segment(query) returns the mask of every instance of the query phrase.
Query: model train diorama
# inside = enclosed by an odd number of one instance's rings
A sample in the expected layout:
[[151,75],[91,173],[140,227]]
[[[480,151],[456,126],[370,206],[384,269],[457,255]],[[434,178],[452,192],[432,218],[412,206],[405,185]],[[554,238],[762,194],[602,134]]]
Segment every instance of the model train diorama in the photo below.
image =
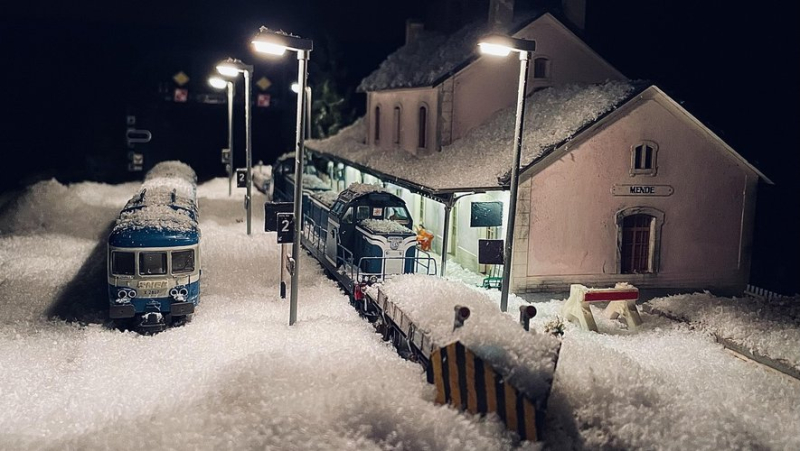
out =
[[[412,218],[403,199],[378,185],[354,183],[339,193],[332,190],[329,183],[323,182],[311,165],[303,177],[303,222],[301,243],[342,286],[362,313],[369,316],[375,316],[375,306],[367,303],[364,294],[368,286],[399,274],[419,273],[432,275],[437,273],[436,260],[427,252],[419,248]],[[295,185],[294,156],[290,154],[278,159],[273,170],[273,195],[275,201],[293,202]]]
[[109,317],[119,326],[149,333],[163,331],[170,325],[182,323],[190,319],[199,301],[201,267],[200,250],[200,234],[196,196],[196,174],[188,165],[174,160],[157,164],[148,172],[140,189],[127,203],[121,211],[114,227],[108,238],[107,270],[109,305]]

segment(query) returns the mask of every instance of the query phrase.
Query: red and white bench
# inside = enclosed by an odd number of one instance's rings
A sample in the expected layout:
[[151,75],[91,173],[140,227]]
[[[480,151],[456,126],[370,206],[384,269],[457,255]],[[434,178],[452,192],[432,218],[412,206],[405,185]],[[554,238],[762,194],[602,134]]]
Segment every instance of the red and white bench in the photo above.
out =
[[607,317],[614,320],[622,314],[631,330],[642,324],[641,318],[635,304],[639,296],[639,289],[627,283],[617,283],[614,288],[589,288],[579,284],[570,285],[570,296],[563,308],[562,312],[568,320],[579,323],[584,330],[598,331],[595,321],[590,308],[590,302],[610,302],[604,311]]

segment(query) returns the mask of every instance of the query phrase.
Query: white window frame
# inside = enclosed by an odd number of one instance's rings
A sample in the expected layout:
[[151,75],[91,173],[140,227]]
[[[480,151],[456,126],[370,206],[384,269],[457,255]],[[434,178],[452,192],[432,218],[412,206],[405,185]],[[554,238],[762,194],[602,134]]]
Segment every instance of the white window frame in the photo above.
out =
[[[659,146],[655,142],[647,140],[642,140],[631,146],[630,151],[630,176],[644,175],[653,176],[657,174],[658,164],[658,152]],[[647,147],[652,148],[651,164],[649,168],[636,168],[636,158],[639,147],[643,150]],[[642,154],[642,159],[645,157]]]

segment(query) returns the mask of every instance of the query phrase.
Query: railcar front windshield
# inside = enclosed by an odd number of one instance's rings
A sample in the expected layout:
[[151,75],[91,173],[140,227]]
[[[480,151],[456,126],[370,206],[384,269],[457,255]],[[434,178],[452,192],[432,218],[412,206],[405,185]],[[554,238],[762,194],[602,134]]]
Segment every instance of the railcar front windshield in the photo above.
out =
[[135,275],[135,254],[132,252],[124,252],[114,251],[112,254],[112,269],[111,267],[112,274],[123,275]]
[[171,253],[172,263],[172,273],[185,273],[194,271],[195,264],[194,261],[194,250],[186,250],[184,251],[174,251]]
[[404,206],[391,206],[385,208],[385,219],[392,220],[400,224],[404,225],[409,226],[411,221],[410,216],[407,210]]
[[139,275],[162,275],[167,273],[167,252],[141,252],[139,260]]

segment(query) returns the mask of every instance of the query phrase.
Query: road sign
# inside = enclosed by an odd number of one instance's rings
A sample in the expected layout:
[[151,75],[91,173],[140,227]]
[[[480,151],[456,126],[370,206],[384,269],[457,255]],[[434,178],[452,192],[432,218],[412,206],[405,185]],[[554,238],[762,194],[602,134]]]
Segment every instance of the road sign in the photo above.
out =
[[236,176],[237,188],[245,188],[247,185],[247,173],[246,169],[241,168],[237,168],[239,169],[236,169]]
[[177,88],[174,90],[174,94],[173,98],[174,102],[181,102],[185,103],[187,101],[188,97],[188,90],[184,88]]
[[265,232],[274,232],[278,231],[278,213],[289,213],[293,212],[293,202],[265,202]]
[[231,162],[231,150],[227,148],[223,148],[221,151],[221,161],[223,164],[227,164]]
[[[277,213],[277,223],[278,227],[277,234],[277,241],[279,244],[294,243],[294,225],[295,221],[293,213]],[[289,273],[292,273],[291,268]]]
[[478,256],[479,264],[503,264],[504,256],[504,240],[478,239]]
[[257,99],[257,106],[260,107],[269,107],[271,98],[270,94],[258,94]]
[[263,76],[255,83],[262,91],[263,91],[267,90],[272,84],[272,82],[267,78]]

